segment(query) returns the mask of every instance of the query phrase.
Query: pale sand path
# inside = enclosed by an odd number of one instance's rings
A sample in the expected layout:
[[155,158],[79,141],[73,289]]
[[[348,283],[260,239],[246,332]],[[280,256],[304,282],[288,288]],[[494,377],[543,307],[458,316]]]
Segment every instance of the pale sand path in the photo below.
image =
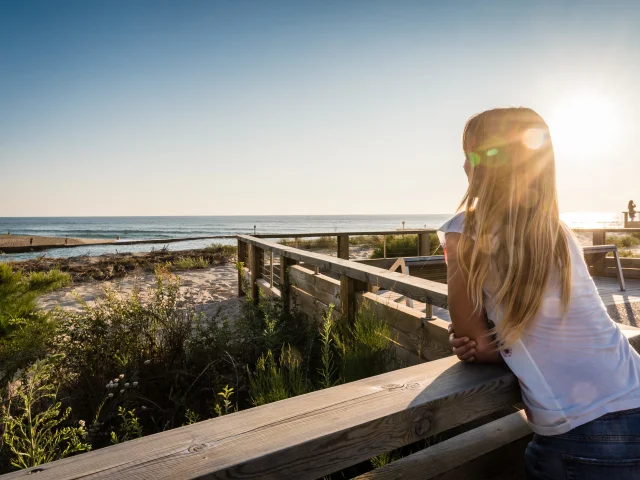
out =
[[[197,311],[202,312],[208,316],[213,316],[220,309],[219,319],[228,319],[232,321],[239,316],[241,306],[244,299],[237,297],[237,271],[233,263],[222,265],[200,270],[189,270],[176,273],[180,278],[180,292],[195,303]],[[77,311],[81,308],[75,297],[76,293],[83,300],[91,304],[103,296],[105,288],[112,289],[121,295],[126,295],[132,292],[134,287],[138,288],[143,296],[144,292],[155,285],[155,277],[152,273],[128,276],[120,279],[101,282],[97,281],[84,283],[67,287],[43,296],[38,299],[40,306],[45,309],[52,309],[58,306],[66,310]]]

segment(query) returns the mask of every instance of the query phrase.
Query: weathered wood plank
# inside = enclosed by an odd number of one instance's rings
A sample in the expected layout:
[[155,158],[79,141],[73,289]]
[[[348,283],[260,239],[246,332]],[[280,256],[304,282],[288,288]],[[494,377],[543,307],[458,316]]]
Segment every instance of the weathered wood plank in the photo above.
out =
[[430,235],[427,233],[419,233],[418,236],[418,256],[430,255]]
[[[246,255],[247,245],[245,242],[238,240],[238,262],[243,264],[242,268],[246,267]],[[245,296],[245,292],[243,290],[243,281],[241,268],[239,266],[238,271],[238,296],[241,297]]]
[[340,282],[330,277],[320,274],[315,274],[312,270],[299,266],[292,266],[289,270],[289,275],[291,284],[302,290],[306,291],[326,305],[333,304],[339,311],[341,306],[340,295]]
[[[515,403],[519,398],[518,382],[506,367],[465,365],[452,357],[412,367],[186,426],[37,467],[39,480],[91,479],[96,478],[158,479],[197,478],[228,479],[315,479],[372,457],[377,454],[433,435]],[[31,475],[33,468],[6,475],[7,480],[20,478]]]
[[338,258],[348,260],[349,258],[349,235],[341,234],[337,236],[337,254]]
[[281,296],[280,290],[276,287],[271,287],[270,282],[264,279],[259,279],[257,282],[259,288],[263,295],[270,297],[275,297],[280,298]]
[[252,245],[251,252],[251,259],[250,263],[251,267],[251,281],[250,281],[252,293],[252,298],[255,304],[259,301],[257,280],[261,277],[261,267],[263,260],[264,250],[255,245]]
[[356,295],[360,293],[368,290],[369,286],[364,282],[356,280],[344,274],[340,276],[340,301],[342,318],[352,320],[354,319],[358,309],[358,303]]
[[[602,257],[594,256],[591,261],[591,265],[593,266],[594,275],[599,276],[603,275],[604,271],[604,258]],[[593,246],[599,246],[605,244],[606,236],[606,231],[592,231],[592,242]]]
[[[328,310],[330,306],[322,302],[307,292],[292,285],[290,287],[290,300],[291,304],[296,306],[299,310],[313,320],[319,320]],[[340,318],[341,314],[340,310],[334,309],[333,314],[334,318]]]
[[420,348],[422,358],[429,360],[434,360],[446,357],[451,355],[451,350],[448,339],[448,322],[438,319],[429,320],[425,318],[424,314],[403,304],[390,301],[372,293],[362,293],[359,298],[366,299],[377,312],[380,317],[388,321],[392,327],[405,334],[414,342],[416,350]]
[[285,312],[288,312],[290,308],[290,282],[289,275],[291,267],[297,262],[287,257],[281,256],[280,260],[279,273],[281,281],[280,290],[283,297],[283,308]]
[[375,231],[368,231],[330,232],[295,233],[269,233],[252,235],[253,237],[267,239],[271,238],[274,239],[302,238],[323,237],[334,237],[338,235],[359,236],[393,235],[406,234],[435,233],[437,230],[429,229],[405,229],[400,232],[397,230]]
[[[523,412],[517,412],[446,440],[363,475],[356,477],[357,480],[377,480],[414,479],[464,480],[485,478],[524,479],[523,461],[524,457],[524,450],[532,435]],[[492,471],[492,476],[481,475],[488,469]],[[513,451],[513,455],[507,455],[507,451]],[[506,476],[506,472],[514,476]]]
[[312,252],[306,252],[264,240],[260,240],[250,236],[240,235],[238,238],[251,244],[255,244],[264,249],[279,252],[282,256],[317,266],[324,270],[346,275],[353,279],[362,281],[371,285],[395,291],[416,300],[435,305],[447,309],[447,286],[440,283],[387,271],[379,268],[332,257]]

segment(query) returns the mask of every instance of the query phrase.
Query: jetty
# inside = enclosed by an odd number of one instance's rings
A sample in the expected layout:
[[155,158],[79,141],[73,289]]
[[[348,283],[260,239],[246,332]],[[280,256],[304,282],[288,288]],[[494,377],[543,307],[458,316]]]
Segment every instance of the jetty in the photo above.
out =
[[[366,301],[391,325],[394,349],[408,367],[395,371],[230,414],[3,476],[2,478],[73,479],[81,478],[174,479],[200,478],[223,479],[268,479],[315,480],[397,448],[426,440],[432,446],[354,478],[364,479],[524,479],[524,450],[532,435],[525,419],[518,380],[505,365],[467,365],[451,355],[448,339],[448,300],[444,257],[429,252],[431,230],[408,231],[238,235],[238,296],[249,294],[255,302],[260,295],[280,297],[285,308],[296,308],[311,318],[323,314],[333,305],[335,318],[352,321],[359,303]],[[640,259],[622,258],[620,263],[627,282],[626,291],[620,291],[614,258],[596,256],[587,262],[602,295],[612,305],[628,305],[640,299]],[[385,258],[357,261],[350,258],[349,235],[418,235],[416,254],[398,259]],[[337,248],[333,256],[276,243],[268,238],[302,238],[337,236]],[[627,325],[620,326],[634,348],[640,349],[640,329]],[[608,229],[592,231],[594,245],[604,245]],[[404,272],[388,270],[398,261],[405,266]]]

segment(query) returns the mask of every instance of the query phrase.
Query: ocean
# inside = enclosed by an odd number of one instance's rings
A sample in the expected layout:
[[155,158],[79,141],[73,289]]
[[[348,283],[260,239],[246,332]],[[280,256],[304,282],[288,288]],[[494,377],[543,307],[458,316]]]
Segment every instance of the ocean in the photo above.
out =
[[[369,231],[394,230],[404,228],[408,229],[437,228],[450,218],[453,214],[427,214],[423,215],[325,215],[303,216],[197,216],[129,217],[0,217],[0,232],[24,235],[108,239],[134,240],[149,239],[160,239],[245,234],[258,233],[285,233]],[[163,244],[145,245],[120,245],[116,243],[111,245],[51,249],[44,252],[36,252],[0,255],[0,261],[22,260],[36,257],[44,254],[48,257],[66,257],[86,255],[100,255],[108,253],[142,252],[163,248]],[[600,213],[570,212],[561,216],[573,228],[613,227],[622,225],[622,215],[612,213]],[[168,250],[184,250],[204,247],[214,243],[235,244],[235,240],[229,239],[212,240],[191,240],[166,244]]]

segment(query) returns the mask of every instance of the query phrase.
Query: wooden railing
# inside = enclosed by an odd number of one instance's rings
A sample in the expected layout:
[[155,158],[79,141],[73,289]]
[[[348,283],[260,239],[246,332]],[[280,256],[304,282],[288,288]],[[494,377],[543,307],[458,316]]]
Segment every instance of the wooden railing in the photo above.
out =
[[350,237],[361,236],[381,236],[383,240],[383,258],[387,258],[387,236],[413,235],[417,235],[418,239],[416,251],[414,252],[418,257],[430,254],[430,243],[429,236],[437,231],[430,229],[403,229],[392,231],[374,231],[360,232],[356,231],[350,232],[319,232],[311,233],[307,232],[303,233],[278,233],[256,234],[252,235],[253,238],[266,239],[289,239],[337,237],[337,254],[338,258],[349,259],[349,241]]
[[[29,477],[43,480],[115,478],[132,479],[278,479],[313,480],[357,464],[377,455],[482,419],[487,415],[513,406],[521,398],[517,378],[503,365],[467,365],[450,356],[395,371],[193,424],[3,476],[7,480]],[[447,307],[446,285],[390,272],[380,268],[295,249],[249,236],[239,236],[239,256],[248,262],[246,271],[253,288],[272,295],[278,290],[270,279],[260,278],[265,253],[279,257],[283,274],[282,289],[307,289],[318,296],[312,299],[322,305],[336,298],[336,285],[339,289],[343,315],[353,314],[350,305],[345,312],[344,305],[366,298],[376,300],[365,287],[375,285],[400,292],[416,300]],[[521,480],[523,476],[521,465],[524,446],[530,433],[521,413],[515,413],[457,436],[364,475],[361,479],[420,478],[484,478]],[[389,321],[421,329],[432,344],[447,345],[446,323],[420,318],[399,308],[400,316]],[[637,350],[638,330],[623,326],[623,330]],[[340,281],[316,271],[315,267],[325,272],[339,275]]]
[[[573,230],[578,233],[592,233],[592,245],[607,245],[607,233],[622,233],[629,234],[640,233],[640,228],[609,228],[591,229],[586,228]],[[591,274],[595,276],[616,276],[616,266],[614,258],[595,257],[588,262]],[[625,278],[640,278],[640,258],[621,258],[620,261]]]

